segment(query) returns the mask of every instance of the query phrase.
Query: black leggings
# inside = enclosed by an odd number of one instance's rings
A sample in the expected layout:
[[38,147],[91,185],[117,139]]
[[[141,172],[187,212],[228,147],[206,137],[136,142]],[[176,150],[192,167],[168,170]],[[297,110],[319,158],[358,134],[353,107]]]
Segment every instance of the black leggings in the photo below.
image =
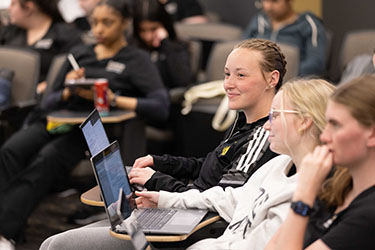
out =
[[7,238],[16,239],[22,231],[27,221],[28,217],[39,202],[48,192],[52,186],[65,181],[68,176],[70,171],[85,157],[85,151],[87,147],[82,134],[78,127],[74,127],[72,131],[61,135],[51,135],[45,130],[46,125],[42,122],[37,122],[28,127],[17,132],[3,145],[0,151],[0,234]]

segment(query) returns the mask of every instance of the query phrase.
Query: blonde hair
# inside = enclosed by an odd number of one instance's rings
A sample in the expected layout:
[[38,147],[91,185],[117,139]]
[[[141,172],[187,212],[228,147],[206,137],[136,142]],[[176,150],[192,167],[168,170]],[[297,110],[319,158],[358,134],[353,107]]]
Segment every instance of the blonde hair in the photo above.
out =
[[263,60],[259,63],[261,67],[263,76],[265,79],[263,72],[271,72],[275,70],[279,71],[280,75],[279,80],[275,88],[277,91],[281,87],[286,71],[286,67],[287,61],[286,63],[285,57],[281,50],[277,44],[271,41],[262,39],[248,39],[241,42],[234,47],[234,49],[241,48],[253,50],[261,52],[263,56]]
[[335,90],[335,86],[325,80],[321,79],[315,79],[299,78],[301,79],[291,80],[284,84],[281,88],[283,95],[283,99],[287,99],[299,114],[301,118],[306,117],[310,117],[314,125],[312,131],[311,129],[313,138],[317,140],[317,143],[320,143],[319,137],[323,130],[326,123],[325,116],[325,112],[327,104],[329,98]]
[[[333,102],[341,104],[347,107],[352,116],[361,124],[365,127],[370,127],[375,125],[375,76],[371,75],[362,76],[340,86],[337,89],[334,93],[331,98]],[[321,189],[319,197],[331,206],[337,206],[342,205],[348,192],[352,189],[352,179],[348,169],[338,167],[332,177],[326,180]]]

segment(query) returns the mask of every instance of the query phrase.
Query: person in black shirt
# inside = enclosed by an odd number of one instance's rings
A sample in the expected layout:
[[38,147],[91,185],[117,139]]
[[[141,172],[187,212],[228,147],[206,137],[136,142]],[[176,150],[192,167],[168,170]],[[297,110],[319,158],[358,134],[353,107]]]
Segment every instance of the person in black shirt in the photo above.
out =
[[[76,79],[84,76],[90,78],[106,77],[109,83],[108,100],[115,108],[135,111],[140,117],[154,121],[163,121],[168,118],[169,106],[168,93],[162,82],[157,70],[150,60],[147,53],[139,49],[129,46],[124,34],[130,15],[126,0],[106,0],[95,8],[91,20],[94,34],[98,41],[95,45],[81,45],[71,50],[81,68],[74,71],[67,62],[63,66],[51,92],[42,105],[47,112],[60,109],[81,110],[91,111],[93,107],[93,93],[91,89],[63,87],[65,79]],[[55,186],[66,182],[71,169],[75,167],[80,160],[85,158],[86,144],[78,125],[59,124],[55,127],[43,117],[15,134],[0,148],[0,234],[7,239],[17,240],[25,226],[29,215],[42,198]]]
[[[249,39],[236,46],[233,53],[239,50],[243,52],[245,58],[251,58],[257,56],[260,70],[265,74],[269,74],[278,71],[277,84],[269,84],[262,92],[255,86],[262,86],[262,84],[268,84],[266,79],[253,79],[254,75],[249,72],[251,67],[241,63],[235,71],[229,72],[228,68],[223,69],[225,73],[224,86],[229,98],[229,109],[240,110],[237,120],[227,132],[225,139],[213,150],[204,157],[199,158],[191,157],[182,157],[167,155],[147,155],[136,160],[133,166],[133,170],[129,173],[130,182],[143,185],[149,190],[161,191],[182,192],[192,188],[202,191],[224,182],[230,182],[222,179],[226,177],[233,180],[242,181],[241,185],[260,167],[266,162],[276,156],[269,148],[267,140],[268,134],[262,126],[267,120],[267,114],[274,95],[281,86],[286,64],[284,57],[275,43],[260,39]],[[192,185],[187,185],[186,180],[193,180]]]
[[191,81],[190,57],[187,44],[179,40],[174,28],[174,24],[170,15],[165,10],[163,5],[157,0],[138,0],[134,2],[133,33],[137,43],[140,47],[150,52],[152,61],[156,64],[162,77],[164,83],[168,88],[181,87],[187,86]]
[[57,6],[58,0],[12,0],[9,7],[10,19],[11,24],[0,28],[0,45],[14,46],[24,48],[29,48],[39,53],[41,57],[40,66],[39,83],[37,93],[43,93],[46,86],[45,80],[51,63],[55,55],[66,53],[74,46],[81,43],[80,32],[70,25],[64,22]]
[[[375,241],[375,136],[375,76],[367,75],[355,79],[338,87],[328,102],[326,113],[327,124],[321,136],[321,141],[326,144],[317,147],[313,153],[306,155],[302,162],[302,166],[296,191],[292,200],[294,204],[281,228],[269,244],[267,249],[286,249],[290,250],[303,248],[312,249],[374,249]],[[326,178],[332,170],[332,166],[336,166],[330,176]],[[318,198],[313,208],[315,198]]]

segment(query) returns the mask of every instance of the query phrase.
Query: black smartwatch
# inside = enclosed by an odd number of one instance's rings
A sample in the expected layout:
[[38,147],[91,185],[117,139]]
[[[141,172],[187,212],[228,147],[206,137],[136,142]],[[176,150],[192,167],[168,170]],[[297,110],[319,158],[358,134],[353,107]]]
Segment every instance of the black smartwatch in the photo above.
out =
[[292,202],[291,205],[292,210],[297,214],[305,217],[310,215],[313,209],[308,205],[305,203],[301,201],[294,201],[296,202]]

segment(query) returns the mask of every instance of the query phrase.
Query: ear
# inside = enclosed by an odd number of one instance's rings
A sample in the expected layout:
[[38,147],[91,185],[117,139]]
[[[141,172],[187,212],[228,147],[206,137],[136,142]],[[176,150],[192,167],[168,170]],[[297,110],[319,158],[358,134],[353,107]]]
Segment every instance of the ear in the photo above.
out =
[[25,10],[29,16],[34,12],[35,8],[37,8],[33,1],[26,1],[23,10],[24,8],[24,12]]
[[278,83],[280,76],[280,72],[277,70],[272,71],[269,75],[269,78],[267,84],[268,84],[268,88],[266,89],[271,89],[275,87]]
[[298,131],[301,134],[308,129],[313,125],[313,122],[311,118],[309,117],[303,117],[305,118],[301,119],[300,124]]
[[367,143],[369,147],[371,147],[375,148],[375,126],[372,126],[369,130],[368,143]]

